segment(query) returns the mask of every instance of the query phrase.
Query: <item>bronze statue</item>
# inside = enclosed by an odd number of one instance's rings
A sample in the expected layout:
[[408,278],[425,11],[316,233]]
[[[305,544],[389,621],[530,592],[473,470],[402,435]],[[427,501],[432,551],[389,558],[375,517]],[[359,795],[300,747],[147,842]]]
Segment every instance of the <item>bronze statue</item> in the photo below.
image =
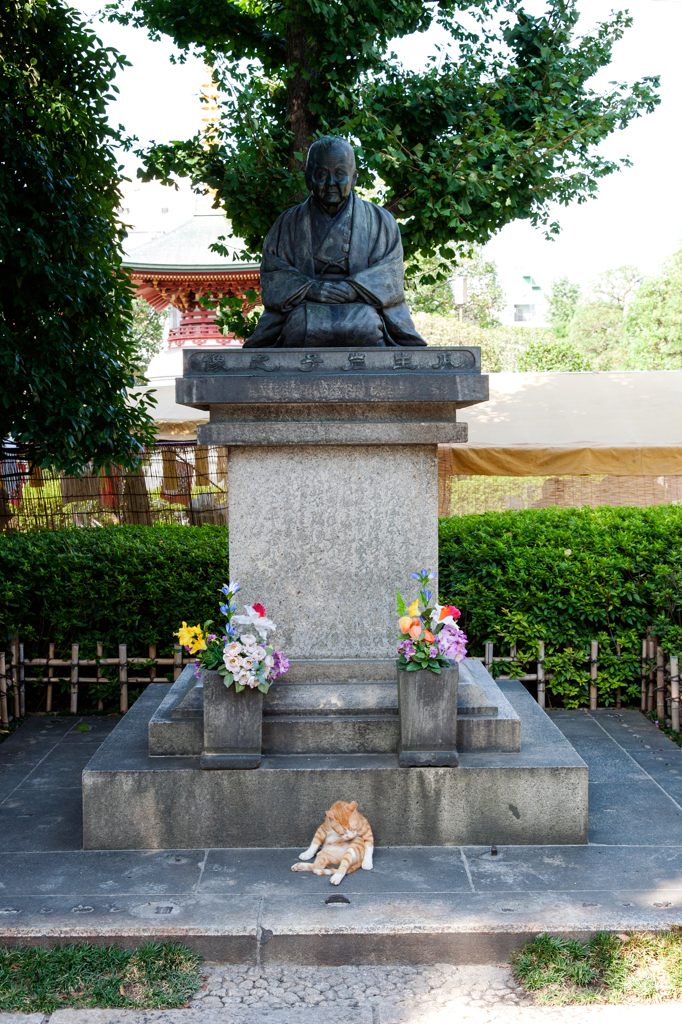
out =
[[313,197],[281,214],[265,239],[261,267],[261,284],[264,309],[254,333],[245,343],[244,348],[307,347],[350,348],[427,345],[414,326],[404,296],[403,252],[399,228],[393,216],[382,208],[359,198],[353,191],[357,178],[354,149],[341,138],[324,137],[311,144],[305,167],[306,184]]

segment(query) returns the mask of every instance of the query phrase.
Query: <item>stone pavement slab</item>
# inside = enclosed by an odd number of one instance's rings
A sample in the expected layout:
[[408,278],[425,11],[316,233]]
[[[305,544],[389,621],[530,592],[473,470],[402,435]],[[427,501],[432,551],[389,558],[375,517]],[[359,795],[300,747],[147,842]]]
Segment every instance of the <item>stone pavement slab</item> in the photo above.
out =
[[[682,781],[682,752],[637,711],[550,711],[553,721],[587,762],[591,777],[590,842],[585,846],[499,846],[495,856],[489,846],[401,848],[382,844],[376,851],[374,871],[349,875],[336,891],[326,878],[289,870],[303,848],[83,851],[79,776],[97,746],[116,724],[117,718],[32,718],[0,747],[0,941],[50,943],[66,937],[134,945],[143,938],[184,940],[215,961],[252,964],[435,963],[498,963],[529,937],[544,930],[585,937],[599,928],[622,930],[682,926],[682,809],[677,794]],[[327,896],[341,892],[351,902],[343,907],[326,905]]]

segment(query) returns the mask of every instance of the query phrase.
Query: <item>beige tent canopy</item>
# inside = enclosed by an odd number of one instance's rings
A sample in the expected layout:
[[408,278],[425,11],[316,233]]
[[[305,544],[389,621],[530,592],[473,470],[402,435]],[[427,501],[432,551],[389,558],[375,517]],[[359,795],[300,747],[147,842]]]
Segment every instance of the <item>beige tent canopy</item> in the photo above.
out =
[[449,446],[452,473],[477,476],[541,476],[602,474],[620,476],[682,475],[682,371],[645,371],[635,372],[553,373],[510,373],[490,374],[490,401],[462,411],[461,418],[469,424],[469,444]]

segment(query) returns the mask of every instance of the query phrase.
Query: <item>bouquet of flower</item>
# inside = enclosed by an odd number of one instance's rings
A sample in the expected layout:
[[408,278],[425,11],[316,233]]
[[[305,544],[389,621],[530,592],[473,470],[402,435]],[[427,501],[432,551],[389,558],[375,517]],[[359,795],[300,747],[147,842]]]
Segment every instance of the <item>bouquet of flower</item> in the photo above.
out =
[[452,663],[458,663],[465,659],[467,637],[456,624],[455,620],[460,616],[460,611],[451,605],[432,604],[433,591],[426,589],[430,580],[436,578],[436,573],[423,570],[410,574],[422,586],[417,598],[408,608],[398,590],[397,595],[399,622],[399,667],[408,671],[426,669],[439,674],[442,668]]
[[[202,626],[187,626],[185,621],[175,634],[190,655],[196,655],[196,675],[203,668],[220,672],[227,688],[234,684],[237,693],[246,688],[256,688],[266,694],[272,682],[289,669],[289,662],[285,655],[273,648],[267,641],[267,633],[275,631],[276,626],[266,615],[266,609],[259,603],[244,607],[244,615],[236,615],[237,607],[234,598],[241,588],[238,582],[231,582],[220,589],[226,600],[220,606],[220,613],[225,620],[224,636],[209,631],[214,624],[211,619]],[[248,631],[237,637],[236,624],[251,628],[255,632]]]

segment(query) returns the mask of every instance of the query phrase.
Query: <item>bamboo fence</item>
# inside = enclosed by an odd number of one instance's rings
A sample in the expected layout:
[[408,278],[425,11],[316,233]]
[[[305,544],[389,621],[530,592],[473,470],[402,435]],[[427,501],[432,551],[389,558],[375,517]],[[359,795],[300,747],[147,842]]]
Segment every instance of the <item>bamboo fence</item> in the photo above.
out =
[[80,475],[70,475],[51,469],[40,468],[37,451],[27,445],[6,445],[0,449],[0,532],[77,527],[97,527],[122,523],[149,526],[162,522],[184,525],[227,524],[227,450],[224,446],[199,445],[194,442],[171,443],[159,442],[144,451],[139,466],[132,472],[115,465],[106,466],[95,472],[90,464],[83,465]]
[[[128,709],[128,684],[149,684],[156,681],[158,667],[171,667],[175,682],[186,664],[194,663],[194,658],[184,655],[181,645],[174,645],[172,658],[157,657],[156,645],[149,645],[147,657],[128,656],[126,643],[117,645],[118,653],[117,657],[104,657],[102,645],[98,645],[95,659],[80,657],[80,644],[72,643],[70,660],[55,658],[55,645],[50,642],[47,657],[25,659],[24,646],[16,635],[12,641],[9,654],[0,650],[0,719],[5,729],[11,720],[26,717],[26,683],[36,686],[45,685],[46,713],[53,710],[55,684],[68,683],[70,690],[70,712],[77,715],[79,702],[79,687],[84,684],[111,685],[113,680],[105,672],[109,667],[118,676],[120,712],[125,713]],[[129,675],[130,666],[148,671],[146,675]],[[104,702],[101,697],[97,702],[98,710],[104,710]],[[13,712],[10,717],[9,702],[11,698]],[[86,674],[80,672],[85,668]]]
[[[119,708],[123,714],[128,710],[128,684],[151,684],[157,679],[157,667],[172,667],[173,679],[177,679],[185,666],[195,660],[183,654],[182,646],[175,644],[173,658],[158,658],[155,645],[149,645],[147,657],[130,657],[125,644],[118,645],[118,657],[104,658],[102,645],[97,645],[97,655],[93,660],[79,657],[80,644],[72,643],[70,660],[54,658],[55,644],[49,643],[47,658],[25,659],[24,645],[15,635],[9,654],[0,651],[0,719],[5,729],[10,720],[24,717],[26,712],[25,691],[26,683],[46,687],[46,712],[53,711],[54,683],[67,682],[70,687],[70,713],[78,714],[79,684],[110,684],[112,679],[103,672],[112,667],[117,672],[120,692]],[[680,732],[680,691],[679,656],[667,656],[655,638],[649,636],[642,640],[640,660],[640,708],[647,713],[655,711],[659,720],[669,720],[673,730]],[[545,642],[538,641],[534,672],[524,673],[512,671],[520,659],[515,645],[511,645],[509,655],[494,655],[494,642],[488,640],[485,644],[483,656],[472,656],[493,673],[495,664],[509,664],[510,674],[496,675],[497,680],[516,679],[524,683],[536,683],[536,700],[543,709],[546,705],[546,686],[553,676],[546,671]],[[590,671],[589,708],[596,711],[598,705],[599,659],[599,642],[593,639],[590,644],[590,652],[583,657]],[[146,675],[129,675],[129,666],[142,667]],[[617,691],[615,706],[621,707],[620,691]],[[82,675],[81,669],[94,669],[94,674]],[[103,711],[103,699],[98,699],[98,709]],[[9,714],[10,698],[13,714]]]
[[[664,649],[651,637],[643,638],[640,659],[640,709],[646,713],[656,711],[657,717],[662,721],[669,719],[673,730],[680,732],[680,691],[679,656],[666,656]],[[517,679],[522,682],[535,683],[537,688],[537,701],[542,708],[546,706],[546,681],[551,681],[552,673],[546,673],[545,642],[537,641],[536,669],[534,673],[521,673],[495,676],[499,680]],[[594,640],[590,642],[590,652],[584,658],[590,669],[589,710],[596,710],[598,705],[599,659],[599,642]],[[515,644],[510,647],[510,655],[494,656],[494,643],[489,641],[485,643],[485,655],[473,658],[482,662],[492,674],[494,663],[507,663],[511,666],[519,661]],[[621,706],[620,691],[616,692],[616,708]]]

